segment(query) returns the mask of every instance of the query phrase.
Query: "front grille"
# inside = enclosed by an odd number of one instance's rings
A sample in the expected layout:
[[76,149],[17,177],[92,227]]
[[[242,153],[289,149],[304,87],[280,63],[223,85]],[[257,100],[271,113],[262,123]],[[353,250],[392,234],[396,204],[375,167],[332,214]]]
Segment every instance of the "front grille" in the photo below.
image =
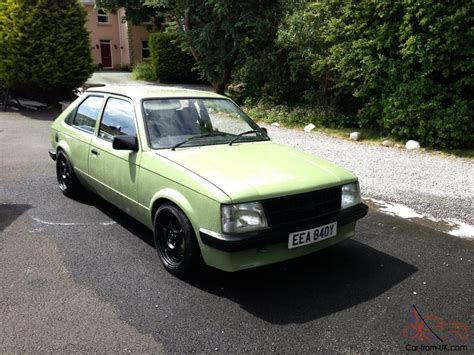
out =
[[285,196],[263,200],[261,202],[265,211],[267,221],[269,226],[273,226],[320,216],[332,212],[339,211],[341,203],[341,186],[337,186],[316,191],[305,193]]

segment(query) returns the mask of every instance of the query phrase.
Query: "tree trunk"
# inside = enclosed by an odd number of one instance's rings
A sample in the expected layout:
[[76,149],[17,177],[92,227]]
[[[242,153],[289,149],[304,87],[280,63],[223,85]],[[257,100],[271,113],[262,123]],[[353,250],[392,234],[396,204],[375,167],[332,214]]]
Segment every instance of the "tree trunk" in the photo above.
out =
[[225,91],[227,84],[227,82],[225,83],[221,81],[217,81],[219,82],[213,82],[211,83],[214,89],[214,92],[221,95],[225,95]]
[[234,47],[232,55],[224,65],[224,69],[221,77],[219,80],[211,82],[216,93],[221,95],[225,95],[225,90],[231,78],[232,72],[236,61],[238,56],[239,50],[238,46],[234,42]]
[[8,101],[10,92],[9,88],[6,89],[6,90],[4,102],[4,112],[8,111],[7,110]]
[[[235,65],[237,58],[239,54],[239,43],[234,41],[232,51],[232,55],[225,59],[224,65],[224,69],[222,73],[220,78],[211,82],[216,94],[225,95],[225,91],[228,84],[231,78],[232,71]],[[201,65],[201,56],[198,50],[194,47],[192,42],[188,36],[187,38],[188,45],[192,54],[198,65]],[[190,18],[190,13],[191,9],[187,7],[184,12],[184,18],[183,25],[185,33],[190,31],[191,27]],[[210,74],[205,73],[207,77],[209,78]]]
[[216,81],[211,82],[212,85],[216,94],[225,95],[225,91],[228,83],[229,83],[231,76],[233,66],[233,62],[232,64],[226,64],[224,70],[220,79]]

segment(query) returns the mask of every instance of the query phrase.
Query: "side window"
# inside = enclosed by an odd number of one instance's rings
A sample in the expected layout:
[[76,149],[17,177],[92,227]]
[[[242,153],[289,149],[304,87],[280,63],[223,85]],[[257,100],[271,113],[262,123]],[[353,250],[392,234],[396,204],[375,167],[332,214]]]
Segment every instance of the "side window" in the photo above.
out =
[[99,137],[112,142],[113,136],[122,135],[131,135],[136,136],[136,131],[134,119],[133,108],[130,102],[115,98],[109,98],[106,104],[103,114],[99,132]]
[[103,97],[95,96],[90,96],[82,102],[78,107],[76,114],[72,122],[72,126],[76,127],[88,132],[93,133],[100,109],[103,101]]

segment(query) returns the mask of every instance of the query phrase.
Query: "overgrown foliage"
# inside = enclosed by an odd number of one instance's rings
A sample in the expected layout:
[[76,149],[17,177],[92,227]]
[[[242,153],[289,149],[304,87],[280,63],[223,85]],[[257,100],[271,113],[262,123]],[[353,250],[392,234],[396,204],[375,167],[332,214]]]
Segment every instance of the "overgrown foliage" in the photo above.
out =
[[296,105],[292,106],[284,105],[278,105],[262,102],[254,104],[248,102],[243,104],[245,109],[250,115],[254,119],[268,123],[273,123],[275,122],[283,124],[288,127],[300,127],[311,123],[316,125],[319,128],[336,128],[347,127],[348,123],[344,116],[328,107],[324,108],[320,107],[315,107]]
[[178,34],[169,32],[158,32],[150,34],[149,41],[151,55],[151,62],[155,75],[160,82],[167,83],[190,83],[198,81],[199,78],[197,72],[192,70],[196,63],[193,57],[189,52],[182,49],[181,38]]
[[473,3],[469,1],[441,2],[432,0],[399,2],[385,1],[369,2],[361,1],[327,1],[310,2],[290,15],[280,32],[279,45],[291,51],[290,66],[304,67],[311,75],[314,85],[303,94],[307,96],[315,91],[322,97],[343,107],[349,104],[350,110],[356,113],[357,124],[363,127],[376,127],[397,138],[404,139],[410,138],[419,140],[426,145],[444,147],[456,147],[472,145],[474,140],[473,75],[474,63],[473,59],[474,27]]
[[135,80],[152,81],[156,81],[157,79],[155,71],[151,63],[147,62],[142,62],[144,63],[140,63],[133,66],[132,74],[132,78]]
[[18,94],[50,103],[69,98],[73,90],[84,83],[93,71],[90,47],[89,35],[85,28],[86,12],[76,0],[1,0],[0,8],[0,83]]

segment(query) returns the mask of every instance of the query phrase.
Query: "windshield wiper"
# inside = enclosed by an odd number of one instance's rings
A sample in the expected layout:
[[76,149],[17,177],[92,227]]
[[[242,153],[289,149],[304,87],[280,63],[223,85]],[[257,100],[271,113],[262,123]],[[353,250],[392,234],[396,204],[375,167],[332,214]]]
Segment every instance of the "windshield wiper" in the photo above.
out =
[[201,138],[215,136],[225,136],[229,135],[228,133],[220,132],[208,132],[210,133],[206,133],[192,136],[181,142],[174,145],[171,149],[173,151],[177,148],[183,145],[192,140],[197,138]]
[[235,141],[239,140],[242,136],[253,133],[261,133],[261,131],[259,130],[249,130],[251,131],[246,131],[239,134],[229,142],[229,145],[232,145]]

